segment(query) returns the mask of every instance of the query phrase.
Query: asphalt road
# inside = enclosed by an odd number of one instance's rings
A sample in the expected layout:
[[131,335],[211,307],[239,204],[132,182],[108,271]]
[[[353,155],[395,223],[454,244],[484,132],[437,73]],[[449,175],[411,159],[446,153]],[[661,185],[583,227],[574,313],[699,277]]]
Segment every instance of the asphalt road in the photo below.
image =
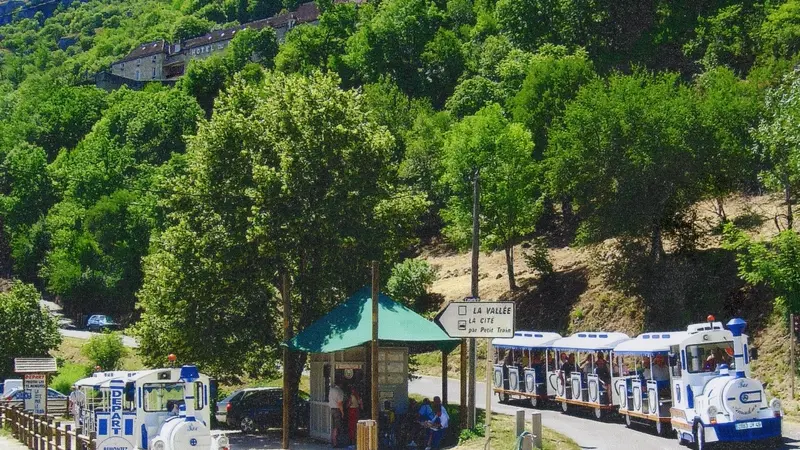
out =
[[[90,339],[92,336],[100,334],[94,332],[79,330],[69,329],[65,329],[61,328],[60,333],[64,336],[73,338],[84,339]],[[134,348],[138,348],[138,342],[132,337],[123,335],[123,345],[127,347]]]
[[[573,439],[583,449],[613,450],[622,448],[641,449],[675,450],[688,448],[679,446],[675,438],[666,438],[655,435],[654,428],[644,426],[627,429],[621,420],[613,417],[602,421],[595,420],[590,410],[583,414],[579,413],[577,408],[570,406],[575,413],[564,414],[554,405],[535,410],[529,407],[525,408],[522,401],[510,405],[498,403],[498,397],[493,395],[492,408],[494,412],[515,416],[517,410],[526,410],[526,419],[529,421],[533,411],[541,412],[543,425]],[[426,396],[431,398],[436,395],[441,395],[441,378],[423,376],[410,382],[409,392]],[[792,449],[800,448],[800,431],[793,426],[784,426],[785,445],[781,448]],[[450,379],[448,383],[448,398],[450,403],[458,403],[460,399],[460,385],[458,379]],[[485,404],[485,383],[478,383],[476,394],[476,405],[482,409]]]
[[[40,300],[41,305],[47,309],[50,313],[52,315],[57,318],[59,322],[60,332],[63,336],[80,339],[85,339],[87,340],[98,333],[77,329],[71,319],[66,318],[61,312],[62,308],[56,303],[44,300]],[[136,348],[139,346],[134,338],[127,336],[123,336],[123,345],[132,348]]]

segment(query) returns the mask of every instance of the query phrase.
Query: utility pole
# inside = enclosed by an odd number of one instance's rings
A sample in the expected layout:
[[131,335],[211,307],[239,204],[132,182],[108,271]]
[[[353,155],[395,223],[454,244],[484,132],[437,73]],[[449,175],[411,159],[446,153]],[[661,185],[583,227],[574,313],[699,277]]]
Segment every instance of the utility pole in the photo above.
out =
[[[282,436],[282,449],[289,449],[290,441],[291,411],[293,402],[291,400],[290,380],[289,377],[294,375],[291,363],[291,357],[289,349],[286,345],[283,349],[283,404],[282,411],[283,415],[282,419],[283,423]],[[283,272],[282,276],[281,291],[283,303],[283,321],[284,341],[287,342],[292,338],[291,317],[291,307],[289,283],[287,274]]]
[[790,358],[791,384],[790,382],[791,390],[791,399],[794,400],[795,398],[795,380],[796,374],[795,351],[795,344],[796,336],[798,329],[798,324],[795,319],[795,315],[792,313],[790,316]]
[[379,395],[378,382],[379,336],[378,332],[379,300],[379,265],[378,261],[372,261],[372,337],[371,360],[371,414],[372,420],[376,421],[376,425],[379,418]]
[[[471,289],[471,296],[476,299],[479,298],[479,259],[480,243],[479,206],[480,192],[479,171],[476,167],[474,174],[473,188],[473,221],[472,244]],[[469,377],[470,383],[468,407],[468,421],[470,429],[476,427],[476,368],[477,363],[476,348],[476,338],[469,338]],[[488,394],[488,385],[487,387],[487,396]]]

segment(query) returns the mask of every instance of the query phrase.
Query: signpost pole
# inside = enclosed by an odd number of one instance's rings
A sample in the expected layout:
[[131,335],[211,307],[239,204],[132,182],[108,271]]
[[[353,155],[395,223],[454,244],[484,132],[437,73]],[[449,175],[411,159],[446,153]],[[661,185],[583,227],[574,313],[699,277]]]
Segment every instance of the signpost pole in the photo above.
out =
[[790,382],[791,390],[791,399],[795,399],[795,378],[796,374],[795,353],[795,344],[797,328],[797,324],[795,322],[795,314],[790,314],[790,358],[791,384]]
[[[479,251],[480,241],[479,200],[480,196],[479,175],[479,170],[476,169],[474,175],[473,214],[472,250],[471,261],[471,296],[474,298],[479,298]],[[470,428],[474,428],[476,424],[476,367],[477,363],[476,344],[476,338],[470,338],[469,347],[469,378],[470,382],[469,393],[468,419]]]
[[371,369],[371,414],[372,420],[376,421],[376,426],[379,419],[379,400],[378,377],[378,351],[379,339],[378,335],[379,297],[379,265],[378,261],[372,261],[372,334]]
[[467,409],[467,339],[463,338],[462,337],[460,347],[460,422],[462,428],[468,427]]
[[485,449],[490,449],[490,440],[491,428],[490,429],[492,409],[491,406],[493,396],[492,381],[491,379],[493,370],[493,359],[494,351],[491,338],[486,338],[487,350],[487,356],[485,388],[485,434],[486,442]]

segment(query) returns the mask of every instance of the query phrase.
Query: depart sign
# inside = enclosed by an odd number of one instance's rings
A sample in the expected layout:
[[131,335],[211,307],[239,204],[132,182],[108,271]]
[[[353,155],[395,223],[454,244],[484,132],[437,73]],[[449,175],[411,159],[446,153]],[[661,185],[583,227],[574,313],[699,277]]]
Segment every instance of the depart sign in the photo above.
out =
[[501,338],[514,336],[515,312],[515,302],[451,302],[436,316],[435,321],[451,338]]

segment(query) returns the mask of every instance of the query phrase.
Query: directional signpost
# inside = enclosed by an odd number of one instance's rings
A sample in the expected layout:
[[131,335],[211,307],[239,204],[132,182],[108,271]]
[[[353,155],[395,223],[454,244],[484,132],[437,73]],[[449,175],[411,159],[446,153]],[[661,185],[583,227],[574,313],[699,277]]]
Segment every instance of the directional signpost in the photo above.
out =
[[481,302],[478,298],[468,297],[462,302],[451,302],[438,314],[434,320],[451,338],[487,338],[486,405],[485,424],[486,448],[489,448],[492,391],[491,382],[491,372],[493,352],[491,338],[509,338],[514,336],[515,324],[515,304],[511,302]]
[[515,320],[515,304],[511,302],[451,302],[436,316],[435,321],[451,338],[496,338],[513,337]]

